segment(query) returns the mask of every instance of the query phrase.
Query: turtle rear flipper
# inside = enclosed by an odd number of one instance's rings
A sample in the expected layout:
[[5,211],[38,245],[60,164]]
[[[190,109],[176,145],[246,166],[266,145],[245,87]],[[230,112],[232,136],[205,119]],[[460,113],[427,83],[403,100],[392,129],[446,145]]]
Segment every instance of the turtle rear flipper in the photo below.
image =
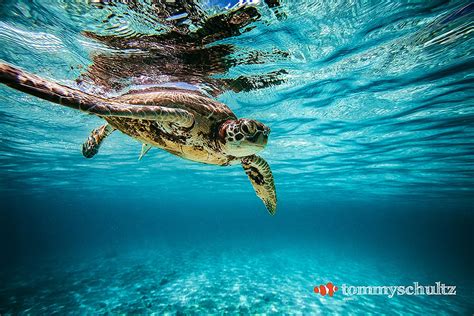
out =
[[28,73],[18,68],[13,67],[4,63],[0,63],[0,82],[20,91],[30,94],[49,101],[92,114],[104,117],[119,117],[135,119],[153,120],[163,122],[170,122],[182,127],[191,127],[194,123],[194,118],[193,114],[185,110],[177,108],[171,108],[163,106],[145,105],[133,105],[88,94],[79,90],[67,87]]
[[110,124],[105,124],[93,130],[86,141],[82,146],[82,150],[83,156],[87,158],[91,158],[98,153],[99,148],[104,139],[114,131],[116,130]]
[[257,195],[264,203],[267,209],[272,216],[276,213],[277,201],[276,193],[273,176],[270,168],[267,162],[262,158],[256,155],[245,157],[241,161],[244,169],[246,173],[249,178]]
[[139,160],[141,160],[145,154],[146,155],[149,152],[152,147],[150,144],[144,144],[146,143],[142,144],[142,147],[141,152],[139,158]]

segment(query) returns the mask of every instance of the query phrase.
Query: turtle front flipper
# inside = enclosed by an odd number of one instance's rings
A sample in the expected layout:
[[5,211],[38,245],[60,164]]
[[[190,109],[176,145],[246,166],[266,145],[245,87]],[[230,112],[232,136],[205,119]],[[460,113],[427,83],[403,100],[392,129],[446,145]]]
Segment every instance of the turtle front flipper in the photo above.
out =
[[[175,125],[188,128],[194,125],[194,115],[188,111],[183,109],[154,105],[130,104],[118,101],[100,97],[50,81],[26,72],[18,68],[0,62],[0,82],[15,89],[61,105],[76,109],[90,114],[94,114],[103,117],[121,117],[125,118],[149,120],[174,123]],[[174,101],[166,99],[162,103],[171,103]],[[153,100],[158,103],[159,100]]]
[[82,150],[83,156],[87,158],[91,158],[98,153],[100,146],[104,139],[108,136],[115,130],[110,124],[105,124],[93,130],[86,141],[82,146]]
[[264,203],[267,209],[271,215],[275,215],[277,204],[276,189],[275,191],[274,179],[270,168],[267,162],[262,158],[256,155],[245,157],[241,161],[244,169],[250,180],[257,195]]

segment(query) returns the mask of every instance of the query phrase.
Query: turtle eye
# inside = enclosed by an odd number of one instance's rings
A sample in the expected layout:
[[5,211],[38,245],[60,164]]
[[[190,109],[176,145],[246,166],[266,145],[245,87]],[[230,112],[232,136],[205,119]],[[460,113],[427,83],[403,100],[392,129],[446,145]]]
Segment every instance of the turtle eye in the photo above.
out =
[[251,122],[245,122],[242,127],[242,131],[247,134],[253,136],[257,131],[256,127],[254,123],[250,121]]

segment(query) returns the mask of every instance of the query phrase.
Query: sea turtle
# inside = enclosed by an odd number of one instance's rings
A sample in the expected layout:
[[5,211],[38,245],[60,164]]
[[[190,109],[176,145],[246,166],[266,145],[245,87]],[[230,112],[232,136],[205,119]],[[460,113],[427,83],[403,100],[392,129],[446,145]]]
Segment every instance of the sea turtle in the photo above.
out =
[[83,147],[83,156],[90,158],[96,154],[103,140],[116,129],[142,142],[141,158],[152,147],[157,147],[183,158],[203,163],[224,166],[241,163],[257,194],[263,201],[270,214],[275,214],[277,201],[273,177],[268,162],[255,154],[264,149],[271,129],[260,122],[249,119],[240,119],[225,105],[198,92],[175,88],[152,88],[130,92],[114,98],[107,98],[86,93],[42,78],[5,63],[0,63],[0,82],[15,89],[25,92],[43,99],[99,116],[108,123],[93,130]]

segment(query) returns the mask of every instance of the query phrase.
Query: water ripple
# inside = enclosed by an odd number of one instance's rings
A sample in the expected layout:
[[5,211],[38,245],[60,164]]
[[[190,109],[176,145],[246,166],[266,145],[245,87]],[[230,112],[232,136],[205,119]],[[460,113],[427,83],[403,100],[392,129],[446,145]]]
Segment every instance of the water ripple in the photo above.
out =
[[[283,199],[296,197],[306,199],[344,197],[351,193],[364,200],[367,196],[470,197],[474,192],[474,171],[473,48],[473,4],[467,1],[402,3],[393,1],[283,1],[279,7],[233,8],[252,17],[230,36],[218,36],[210,31],[193,33],[204,25],[202,16],[218,16],[224,11],[203,0],[200,5],[180,10],[148,7],[147,1],[113,2],[110,6],[58,0],[30,1],[10,0],[1,10],[0,23],[0,58],[46,77],[93,92],[116,94],[132,86],[185,82],[203,89],[229,105],[238,115],[262,120],[272,128],[271,141],[263,155],[273,167],[278,189]],[[99,125],[100,120],[0,87],[1,110],[0,169],[2,176],[1,191],[26,186],[32,193],[51,189],[74,190],[77,186],[103,190],[132,185],[138,191],[183,192],[183,188],[200,192],[202,185],[222,193],[251,191],[239,166],[222,169],[183,161],[154,149],[139,163],[140,143],[118,134],[107,140],[95,160],[83,160],[79,148],[90,130]],[[306,192],[304,197],[298,196],[298,192]],[[112,40],[103,36],[116,35]]]

